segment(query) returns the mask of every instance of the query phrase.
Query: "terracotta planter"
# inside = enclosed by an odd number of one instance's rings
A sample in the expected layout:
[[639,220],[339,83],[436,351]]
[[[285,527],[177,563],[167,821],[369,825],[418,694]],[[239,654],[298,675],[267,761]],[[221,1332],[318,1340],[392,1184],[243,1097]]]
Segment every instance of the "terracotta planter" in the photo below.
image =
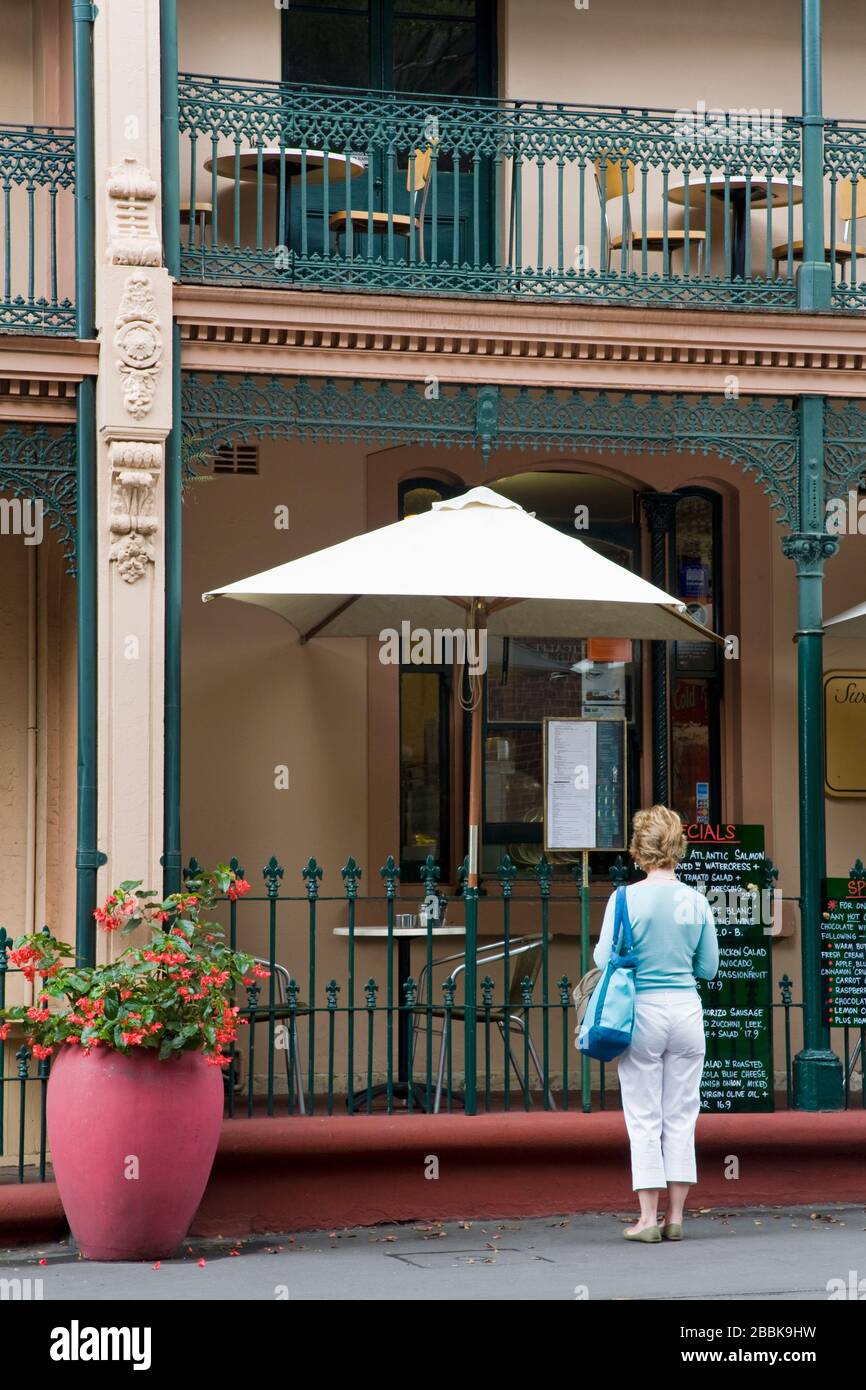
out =
[[86,1055],[67,1047],[53,1063],[47,1090],[47,1135],[60,1195],[74,1237],[84,1258],[105,1261],[154,1259],[174,1255],[187,1230],[204,1193],[220,1134],[223,1105],[222,1069],[208,1064],[199,1052],[188,1052],[161,1062],[153,1051],[126,1056],[104,1048]]

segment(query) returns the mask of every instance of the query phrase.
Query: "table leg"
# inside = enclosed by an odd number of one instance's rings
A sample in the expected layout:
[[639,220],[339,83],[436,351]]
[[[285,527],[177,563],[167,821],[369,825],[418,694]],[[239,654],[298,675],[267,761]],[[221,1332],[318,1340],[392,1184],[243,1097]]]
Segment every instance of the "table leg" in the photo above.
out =
[[745,191],[739,191],[735,193],[732,189],[730,197],[731,208],[732,264],[731,268],[732,278],[746,279],[746,202]]
[[[426,1112],[426,1087],[416,1080],[409,1087],[410,1060],[412,1041],[413,1017],[409,1010],[405,1008],[405,986],[411,975],[411,937],[398,937],[397,942],[398,960],[396,1005],[400,1006],[398,1012],[398,1058],[397,1079],[391,1084],[394,1101],[408,1101],[410,1089],[412,1093],[412,1109],[421,1112]],[[372,1100],[387,1095],[388,1085],[379,1085],[372,1088],[370,1095]],[[357,1112],[362,1112],[366,1093],[362,1096],[359,1091],[356,1100],[360,1097]]]
[[[409,1062],[412,1033],[412,1017],[408,1010],[398,1013],[398,1080],[405,1085],[408,1081],[409,1073]],[[398,940],[398,1005],[405,1006],[405,986],[411,974],[411,938],[401,936]]]

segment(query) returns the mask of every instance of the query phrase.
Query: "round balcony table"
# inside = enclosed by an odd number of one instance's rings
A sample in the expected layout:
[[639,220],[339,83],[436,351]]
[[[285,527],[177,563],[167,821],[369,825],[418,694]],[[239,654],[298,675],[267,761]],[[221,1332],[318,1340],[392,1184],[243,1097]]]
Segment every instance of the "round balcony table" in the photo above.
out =
[[[706,179],[696,179],[688,183],[688,202],[690,208],[702,208],[705,204],[707,185],[712,198],[724,202],[726,188],[730,190],[731,224],[731,277],[745,279],[746,215],[747,191],[751,186],[751,210],[766,210],[769,196],[772,207],[787,207],[790,195],[793,204],[802,203],[803,196],[802,181],[798,176],[791,181],[781,176],[768,178],[757,176],[748,179],[743,175],[712,175],[708,184]],[[669,202],[682,206],[686,204],[686,184],[683,179],[668,184],[667,194]]]
[[[259,175],[259,155],[263,180],[279,185],[281,165],[284,169],[286,205],[285,212],[286,238],[290,237],[292,182],[302,175],[306,159],[306,180],[308,187],[324,184],[326,165],[330,185],[336,188],[345,187],[346,170],[348,166],[350,178],[358,178],[367,168],[367,160],[359,156],[330,152],[326,155],[322,150],[306,150],[269,146],[260,150],[244,150],[238,157],[233,153],[219,155],[216,160],[216,172],[219,177],[235,180],[236,174],[241,184],[257,184]],[[214,161],[210,158],[204,162],[204,169],[209,173],[213,171]],[[279,212],[278,208],[277,240],[279,240]]]
[[[409,1092],[409,1060],[411,1044],[412,1019],[409,1011],[399,1015],[398,1038],[398,1078],[391,1088],[396,1098],[407,1100]],[[402,1004],[405,997],[405,985],[411,975],[411,941],[415,938],[427,938],[428,928],[419,926],[412,928],[394,928],[392,935],[398,947],[398,980],[397,1001]],[[388,927],[380,925],[359,925],[354,928],[354,939],[369,938],[387,939]],[[451,924],[430,928],[429,933],[434,937],[456,937],[465,936],[465,925]],[[422,1111],[426,1109],[426,1088],[417,1082],[413,1082],[413,1105]],[[349,937],[349,927],[338,927],[333,929],[334,936]],[[387,1086],[380,1085],[373,1088],[371,1093],[373,1097],[387,1093]]]

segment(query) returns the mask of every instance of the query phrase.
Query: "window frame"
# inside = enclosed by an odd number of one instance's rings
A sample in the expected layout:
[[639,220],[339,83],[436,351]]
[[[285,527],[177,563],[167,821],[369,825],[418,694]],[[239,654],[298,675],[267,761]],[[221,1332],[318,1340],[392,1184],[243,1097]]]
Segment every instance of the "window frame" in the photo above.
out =
[[[719,823],[722,819],[721,797],[722,745],[721,710],[724,693],[724,663],[719,647],[713,646],[713,665],[703,669],[681,667],[677,661],[678,643],[671,646],[668,662],[668,696],[669,714],[674,683],[679,679],[705,680],[707,684],[708,717],[710,734],[710,780],[709,823]],[[668,538],[669,550],[668,556],[669,574],[676,575],[675,588],[679,588],[677,569],[677,513],[679,501],[693,496],[710,502],[712,518],[712,570],[713,630],[720,634],[724,632],[724,607],[722,549],[722,495],[714,489],[698,485],[675,488],[676,503]],[[674,780],[673,751],[673,734],[670,730],[668,781],[672,790]]]

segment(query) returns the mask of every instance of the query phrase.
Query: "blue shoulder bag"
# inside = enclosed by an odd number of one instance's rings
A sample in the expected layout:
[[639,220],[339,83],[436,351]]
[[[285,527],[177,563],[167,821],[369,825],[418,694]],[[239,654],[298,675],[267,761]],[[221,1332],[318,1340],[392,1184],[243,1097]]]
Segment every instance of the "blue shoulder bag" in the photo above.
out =
[[614,930],[610,959],[588,1003],[578,1037],[578,1049],[590,1057],[603,1062],[610,1061],[630,1046],[633,1031],[635,1011],[635,958],[625,887],[619,887],[616,894]]

